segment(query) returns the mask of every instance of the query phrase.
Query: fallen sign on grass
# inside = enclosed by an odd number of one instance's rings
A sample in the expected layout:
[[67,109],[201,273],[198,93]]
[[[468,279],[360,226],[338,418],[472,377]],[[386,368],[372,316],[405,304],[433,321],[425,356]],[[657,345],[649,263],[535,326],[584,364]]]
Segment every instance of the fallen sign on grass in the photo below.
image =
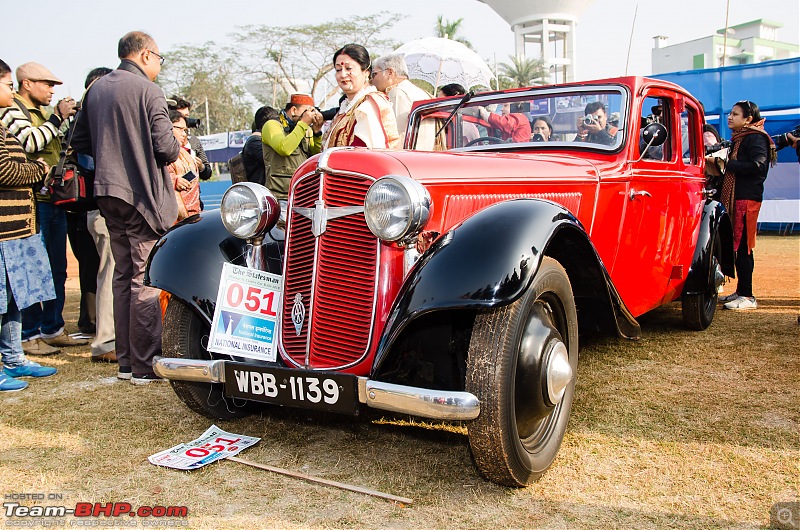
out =
[[220,429],[214,424],[195,440],[157,453],[148,457],[149,462],[155,465],[182,470],[193,470],[215,461],[226,458],[231,461],[247,465],[287,476],[381,498],[403,505],[413,505],[413,499],[401,497],[371,489],[329,480],[271,466],[235,457],[241,451],[258,443],[260,438],[230,433]]
[[183,470],[197,469],[214,461],[236,455],[243,450],[254,445],[259,442],[260,438],[234,434],[220,429],[215,425],[213,425],[198,438],[185,444],[180,444],[174,447],[150,456],[148,459],[151,464]]

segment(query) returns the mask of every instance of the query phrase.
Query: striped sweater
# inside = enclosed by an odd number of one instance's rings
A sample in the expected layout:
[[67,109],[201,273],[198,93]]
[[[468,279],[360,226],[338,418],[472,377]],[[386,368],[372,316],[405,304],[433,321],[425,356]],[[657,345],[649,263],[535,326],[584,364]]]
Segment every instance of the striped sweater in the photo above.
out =
[[35,183],[41,181],[45,173],[45,167],[42,163],[34,161],[28,161],[24,151],[18,140],[4,127],[0,124],[0,241],[24,238],[37,233],[36,210],[32,186]]
[[[19,141],[30,158],[38,158],[54,140],[60,137],[59,128],[63,122],[54,114],[46,116],[39,107],[28,104],[17,95],[13,106],[0,109],[0,121]],[[54,153],[56,158],[48,163],[55,166],[60,150],[60,141],[58,147],[54,146],[49,150]],[[30,118],[20,109],[18,105],[24,105],[30,114]]]

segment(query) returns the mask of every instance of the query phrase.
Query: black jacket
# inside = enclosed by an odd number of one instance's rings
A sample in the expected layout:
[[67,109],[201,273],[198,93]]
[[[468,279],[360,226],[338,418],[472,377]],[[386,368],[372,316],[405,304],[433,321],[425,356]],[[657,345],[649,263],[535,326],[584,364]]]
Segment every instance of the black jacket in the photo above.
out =
[[766,136],[758,133],[753,133],[745,136],[742,140],[738,150],[736,160],[728,160],[726,169],[734,174],[736,178],[735,183],[734,200],[751,200],[759,202],[763,201],[764,183],[766,179],[769,167],[769,142]]

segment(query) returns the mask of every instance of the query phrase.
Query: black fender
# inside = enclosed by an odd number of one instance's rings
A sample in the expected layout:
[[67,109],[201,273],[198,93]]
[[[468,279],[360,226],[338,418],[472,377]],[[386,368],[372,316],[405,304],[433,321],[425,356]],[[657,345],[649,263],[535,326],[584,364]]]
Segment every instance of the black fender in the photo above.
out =
[[[144,279],[145,284],[168,292],[184,301],[211,324],[214,312],[223,264],[227,262],[246,267],[245,258],[247,242],[230,234],[223,225],[219,210],[210,210],[191,217],[173,227],[159,239],[149,256]],[[267,272],[281,274],[283,247],[283,232],[275,229],[265,236],[263,246]]]
[[719,238],[721,253],[719,259],[722,270],[725,275],[731,277],[735,277],[735,258],[733,244],[733,233],[731,220],[723,205],[717,201],[709,199],[705,203],[700,224],[700,228],[692,261],[683,290],[683,294],[702,294],[708,289],[708,273],[714,249],[716,239]]
[[414,320],[428,313],[445,310],[490,308],[510,304],[520,297],[530,285],[544,255],[549,255],[561,262],[570,277],[580,316],[592,318],[590,310],[581,315],[581,307],[597,309],[598,300],[605,316],[593,318],[604,319],[621,337],[640,338],[640,327],[621,299],[598,255],[581,224],[568,210],[553,202],[537,199],[520,199],[498,203],[480,211],[438,238],[421,257],[409,273],[391,310],[378,347],[373,367],[373,374],[377,372],[403,330]]

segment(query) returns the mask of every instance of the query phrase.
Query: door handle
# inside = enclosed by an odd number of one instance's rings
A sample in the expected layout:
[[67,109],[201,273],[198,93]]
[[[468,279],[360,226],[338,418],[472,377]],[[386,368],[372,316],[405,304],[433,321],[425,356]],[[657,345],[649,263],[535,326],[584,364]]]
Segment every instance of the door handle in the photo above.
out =
[[644,190],[640,191],[638,191],[632,188],[629,192],[629,200],[634,201],[637,196],[641,196],[652,197],[652,196],[649,192]]

